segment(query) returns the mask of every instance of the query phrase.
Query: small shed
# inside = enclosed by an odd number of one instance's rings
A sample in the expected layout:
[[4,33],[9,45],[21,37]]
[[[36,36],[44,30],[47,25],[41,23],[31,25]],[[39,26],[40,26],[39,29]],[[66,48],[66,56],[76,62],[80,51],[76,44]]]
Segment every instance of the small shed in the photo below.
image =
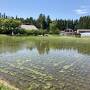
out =
[[71,35],[75,35],[75,31],[72,29],[65,29],[65,30],[60,32],[61,35],[66,35],[67,36]]

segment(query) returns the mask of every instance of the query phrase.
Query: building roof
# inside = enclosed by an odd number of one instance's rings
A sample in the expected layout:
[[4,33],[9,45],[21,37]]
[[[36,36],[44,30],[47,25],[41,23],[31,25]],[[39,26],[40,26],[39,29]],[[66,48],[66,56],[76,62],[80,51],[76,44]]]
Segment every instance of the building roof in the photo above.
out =
[[90,29],[78,29],[76,30],[83,31],[90,31]]
[[77,29],[77,33],[84,32],[90,32],[90,29]]
[[38,30],[38,28],[36,26],[32,25],[21,25],[21,28],[27,30]]

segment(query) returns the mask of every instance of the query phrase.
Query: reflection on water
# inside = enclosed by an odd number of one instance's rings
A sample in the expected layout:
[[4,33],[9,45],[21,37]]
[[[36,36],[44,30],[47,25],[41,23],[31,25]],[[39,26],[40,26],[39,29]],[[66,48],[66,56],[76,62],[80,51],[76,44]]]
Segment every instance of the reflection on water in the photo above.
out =
[[4,42],[0,42],[0,76],[1,78],[6,80],[15,86],[19,88],[21,89],[19,90],[90,90],[90,45],[77,43],[72,43],[56,41],[40,40],[36,41],[32,40],[28,40],[17,42],[16,42],[9,40],[2,41]]

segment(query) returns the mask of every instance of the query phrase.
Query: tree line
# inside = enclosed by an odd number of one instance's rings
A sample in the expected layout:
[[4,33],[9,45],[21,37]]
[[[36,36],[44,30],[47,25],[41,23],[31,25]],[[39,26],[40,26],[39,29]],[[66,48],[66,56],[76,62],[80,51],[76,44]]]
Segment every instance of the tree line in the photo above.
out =
[[65,19],[57,19],[53,20],[49,17],[51,16],[45,16],[44,14],[40,14],[38,18],[36,19],[32,18],[34,17],[25,18],[27,19],[21,18],[17,18],[15,19],[21,20],[23,24],[29,24],[34,25],[38,28],[40,29],[44,29],[51,30],[49,29],[53,30],[52,29],[64,30],[68,28],[71,29],[75,30],[80,29],[90,29],[90,16],[83,16],[78,19],[74,20],[67,19],[69,20]]
[[59,19],[53,20],[49,17],[51,16],[45,16],[44,14],[40,14],[38,18],[36,19],[35,19],[32,17],[27,18],[17,17],[19,16],[13,17],[7,16],[5,13],[3,14],[0,13],[0,33],[9,34],[13,33],[12,32],[12,31],[16,33],[20,32],[20,26],[21,24],[30,25],[35,25],[38,29],[44,31],[45,33],[45,31],[52,34],[57,34],[61,31],[59,30],[64,30],[68,28],[75,30],[80,29],[90,29],[90,16],[83,16],[78,19],[74,20]]

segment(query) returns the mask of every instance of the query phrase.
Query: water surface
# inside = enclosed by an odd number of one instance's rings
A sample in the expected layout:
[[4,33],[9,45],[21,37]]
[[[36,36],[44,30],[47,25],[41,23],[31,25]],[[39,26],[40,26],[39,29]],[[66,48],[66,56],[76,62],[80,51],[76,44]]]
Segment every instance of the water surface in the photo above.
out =
[[75,43],[60,41],[61,40],[57,41],[55,40],[51,41],[44,39],[43,38],[37,41],[38,40],[22,40],[18,42],[10,39],[8,38],[5,39],[0,41],[0,78],[5,80],[8,81],[8,82],[21,90],[90,90],[90,44]]

